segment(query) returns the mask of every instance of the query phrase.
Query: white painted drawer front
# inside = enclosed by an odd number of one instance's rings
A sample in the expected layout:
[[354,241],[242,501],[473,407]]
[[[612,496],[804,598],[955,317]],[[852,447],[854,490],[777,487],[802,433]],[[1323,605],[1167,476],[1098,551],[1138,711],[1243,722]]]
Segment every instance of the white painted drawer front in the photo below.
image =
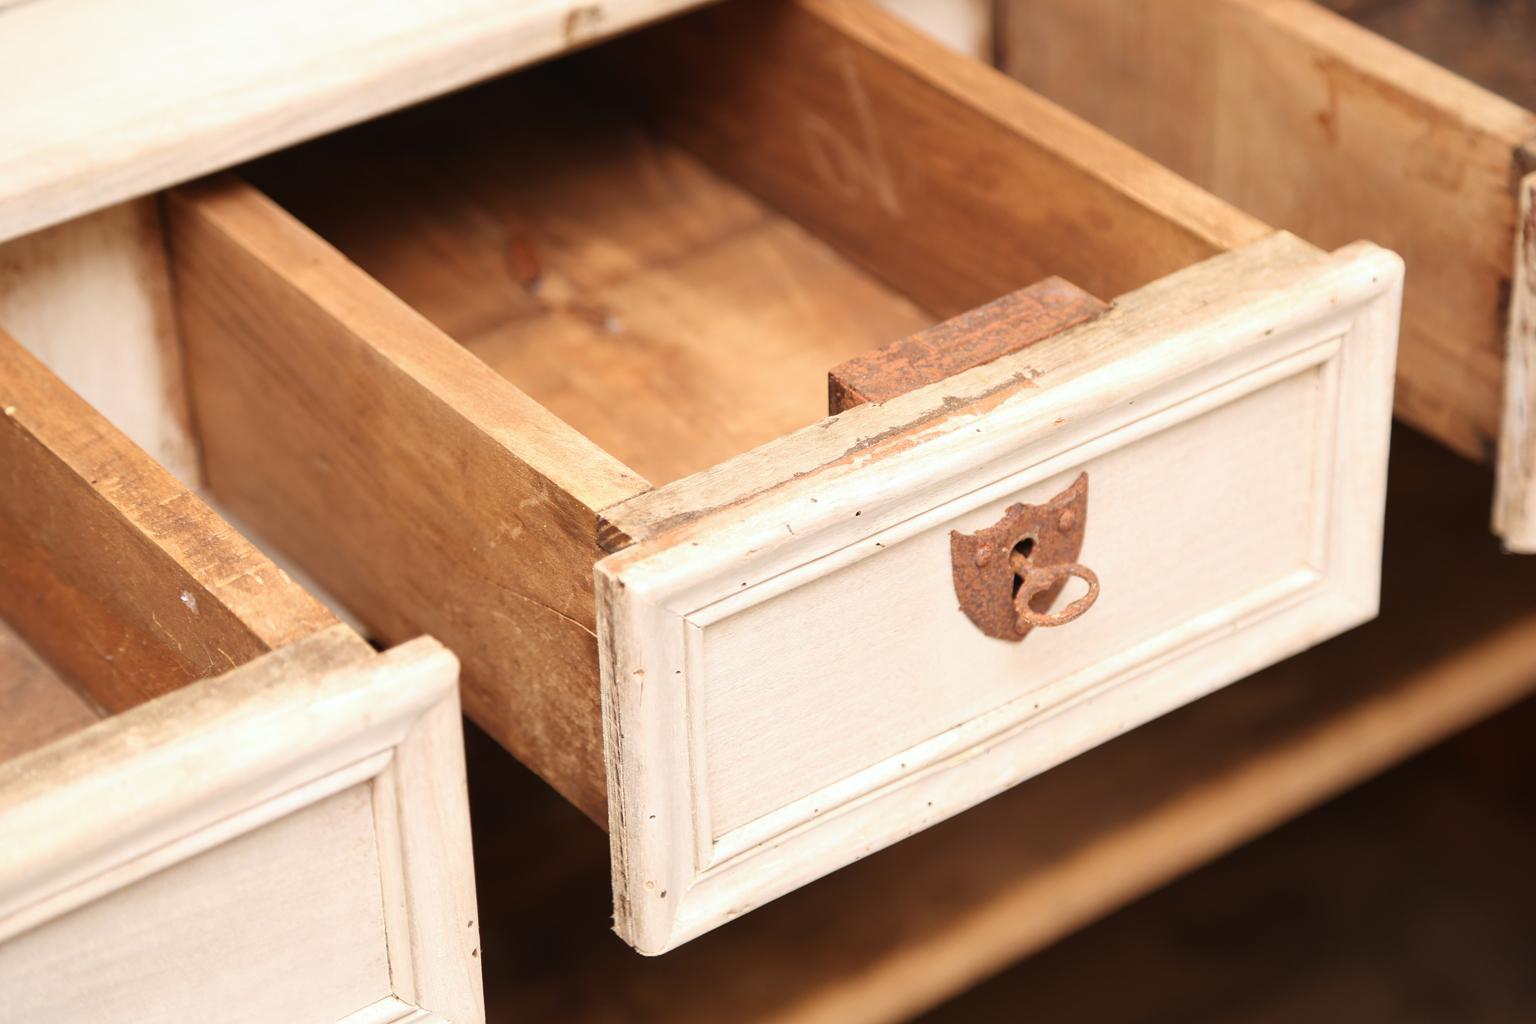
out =
[[0,766],[0,1017],[28,1021],[235,1024],[432,1021],[472,1024],[483,1019],[454,657],[428,639],[359,659],[356,640],[340,626],[262,657],[224,676],[201,681]]
[[[1374,615],[1401,265],[1393,255],[1364,244],[1327,256],[1282,234],[1123,295],[1107,316],[1012,356],[881,405],[867,405],[629,504],[622,528],[640,541],[598,564],[601,649],[620,930],[642,950],[655,953],[996,793],[1089,747]],[[951,576],[950,532],[990,527],[1011,504],[1047,501],[1087,473],[1087,522],[1079,561],[1097,573],[1103,590],[1086,615],[1057,629],[1036,628],[1019,643],[986,637],[959,609]]]
[[[704,799],[713,841],[778,832],[803,814],[759,821],[804,797],[838,803],[839,793],[825,791],[866,770],[874,780],[921,759],[914,747],[1011,702],[1029,698],[1028,712],[1047,712],[1122,670],[1316,583],[1312,510],[1330,481],[1313,445],[1296,443],[1314,435],[1336,397],[1327,369],[1283,363],[1279,382],[1262,372],[1234,382],[1232,388],[1258,387],[1204,412],[1196,400],[1148,411],[1158,422],[1135,421],[1094,441],[1092,449],[1061,454],[1071,467],[1040,479],[1034,466],[869,536],[868,540],[688,616],[703,758]],[[1089,476],[1089,516],[1081,560],[1102,580],[1101,596],[1085,616],[1058,629],[1035,629],[1020,644],[986,637],[958,610],[950,579],[950,531],[986,528],[1014,503],[1044,504],[1083,471]],[[1333,356],[1338,339],[1329,339],[1302,358]]]

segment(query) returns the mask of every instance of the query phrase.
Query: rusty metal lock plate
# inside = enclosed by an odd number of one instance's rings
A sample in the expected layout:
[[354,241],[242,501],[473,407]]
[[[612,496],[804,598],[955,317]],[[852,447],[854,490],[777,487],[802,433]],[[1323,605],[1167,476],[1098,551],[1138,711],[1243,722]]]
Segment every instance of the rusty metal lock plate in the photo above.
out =
[[[1096,574],[1078,562],[1087,522],[1088,475],[1083,472],[1070,486],[1043,505],[1014,504],[997,524],[972,534],[951,531],[952,575],[961,610],[989,637],[1021,642],[1033,628],[1061,626],[1083,615],[1096,602],[1100,587]],[[1087,583],[1088,592],[1057,613],[1049,612],[1070,578],[1075,576]]]

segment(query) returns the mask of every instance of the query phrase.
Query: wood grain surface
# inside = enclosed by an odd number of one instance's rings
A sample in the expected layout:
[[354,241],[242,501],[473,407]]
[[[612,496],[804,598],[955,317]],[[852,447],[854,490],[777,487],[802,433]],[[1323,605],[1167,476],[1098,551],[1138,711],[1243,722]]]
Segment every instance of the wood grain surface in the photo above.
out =
[[1056,273],[1098,296],[1112,297],[1209,256],[1255,240],[1270,230],[1262,222],[1201,190],[1039,96],[1019,89],[993,69],[948,49],[875,6],[855,0],[752,1],[714,6],[616,41],[587,55],[612,76],[610,89],[696,153],[940,317],[949,317]]
[[[1512,261],[1507,282],[1503,403],[1499,435],[1493,527],[1513,552],[1536,553],[1536,209],[1532,209],[1536,185],[1536,140],[1533,136],[1516,149],[1511,170],[1516,209]],[[1476,4],[1453,0],[1328,0],[1327,5],[1375,32],[1528,109],[1536,108],[1536,63],[1529,43],[1536,31],[1536,7],[1514,0],[1485,0]]]
[[[520,77],[253,169],[254,179],[404,299],[402,303],[269,201],[226,184],[177,193],[169,214],[190,375],[212,489],[234,512],[288,551],[386,640],[429,631],[461,652],[469,712],[593,814],[603,808],[590,573],[597,553],[595,513],[647,488],[600,446],[659,482],[678,478],[821,419],[828,367],[931,323],[930,299],[961,309],[1041,277],[1022,270],[1080,251],[1062,233],[1025,230],[1088,218],[1096,256],[1069,258],[1110,285],[1154,277],[1268,230],[1010,84],[871,9],[811,3],[746,5],[741,36],[700,22],[721,47],[702,52],[648,36],[649,66],[684,65],[717,81],[715,115],[734,114],[680,137],[702,160],[589,98],[624,61],[617,54]],[[995,172],[1009,187],[981,190],[944,172],[927,189],[932,209],[893,236],[885,219],[868,220],[865,250],[904,250],[956,287],[927,291],[928,275],[867,268],[914,295],[896,294],[846,261],[850,229],[767,193],[749,168],[706,167],[744,122],[770,145],[749,155],[759,169],[802,175],[847,109],[848,95],[834,52],[854,54],[894,132],[956,120],[983,131],[978,141],[945,128],[922,146],[995,146],[1011,161]],[[808,123],[830,118],[818,139],[803,140],[774,79],[740,41],[759,34],[774,45],[821,55],[794,97]],[[994,233],[957,236],[926,255],[934,219],[954,215],[971,225],[1001,217]],[[635,79],[624,95],[686,94],[695,83]],[[1111,244],[1106,209],[1145,234],[1145,245]],[[1028,259],[1007,258],[1002,239],[1027,239]]]
[[603,98],[579,68],[556,66],[531,72],[352,132],[252,168],[251,179],[343,253],[546,409],[653,483],[669,483],[823,418],[825,373],[831,365],[929,325],[932,316],[846,260],[817,237]]
[[334,617],[150,458],[119,433],[15,341],[0,332],[0,571],[0,615],[60,672],[109,710],[120,710],[206,676],[215,675],[334,624]]
[[[1398,27],[1402,39],[1453,65],[1450,71],[1306,0],[1080,0],[1009,0],[1006,71],[1196,183],[1269,222],[1329,248],[1364,237],[1401,253],[1409,267],[1396,402],[1398,415],[1472,459],[1487,460],[1500,433],[1506,309],[1517,217],[1515,150],[1536,135],[1536,114],[1453,73],[1460,64],[1491,85],[1510,81],[1488,68],[1527,66],[1525,39],[1514,14],[1495,21],[1488,12],[1517,5],[1454,3],[1356,3],[1349,6],[1372,28]],[[1467,23],[1487,17],[1487,30],[1470,43]]]

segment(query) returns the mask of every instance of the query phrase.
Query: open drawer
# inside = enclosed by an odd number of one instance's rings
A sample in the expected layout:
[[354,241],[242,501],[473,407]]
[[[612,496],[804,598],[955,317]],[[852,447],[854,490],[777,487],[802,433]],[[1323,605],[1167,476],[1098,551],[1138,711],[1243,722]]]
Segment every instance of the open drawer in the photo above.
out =
[[[611,831],[617,930],[644,953],[664,950],[1166,711],[1372,616],[1374,608],[1401,265],[1394,255],[1362,242],[1329,255],[1226,206],[991,70],[942,49],[861,2],[723,4],[592,51],[175,192],[166,204],[191,389],[213,491],[388,639],[429,631],[462,657],[466,708],[489,732]],[[988,341],[1015,352],[827,417],[827,371],[942,318],[960,318],[856,369],[937,348]],[[1114,303],[1106,312],[1019,349],[1041,289],[968,313],[1054,273]]]
[[483,1020],[455,658],[432,640],[417,640],[379,656],[8,337],[0,333],[0,799],[0,986],[8,1019],[41,1021],[360,1022]]
[[[1498,461],[1493,525],[1511,551],[1536,552],[1536,230],[1532,202],[1536,114],[1307,0],[1009,0],[1005,68],[1032,87],[1228,200],[1323,246],[1367,236],[1402,253],[1409,271],[1396,409],[1404,419],[1470,458]],[[1416,0],[1365,4],[1334,0],[1439,59],[1455,61],[1477,77],[1512,88],[1528,77],[1530,20],[1517,30],[1525,5]]]

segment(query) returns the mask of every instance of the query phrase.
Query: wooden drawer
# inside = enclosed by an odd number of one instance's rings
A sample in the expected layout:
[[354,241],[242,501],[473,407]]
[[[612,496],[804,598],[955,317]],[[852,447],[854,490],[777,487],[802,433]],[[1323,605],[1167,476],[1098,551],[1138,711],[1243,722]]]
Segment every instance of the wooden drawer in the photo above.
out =
[[[715,7],[585,54],[175,192],[166,204],[189,375],[211,488],[388,639],[431,632],[462,657],[466,707],[494,736],[611,831],[618,932],[655,954],[1374,613],[1401,263],[1368,243],[1327,254],[1228,207],[987,68],[943,50],[862,3],[807,1]],[[1101,316],[908,393],[825,416],[828,368],[949,316],[940,336],[1009,341],[1030,295],[969,312],[1053,273],[1114,302]],[[1098,580],[1098,601],[1073,623],[995,639],[958,606],[979,592],[994,634],[1013,629],[1014,542],[1041,597],[1031,613],[1059,617],[1086,589],[1055,593],[1067,572]],[[986,558],[967,540],[1020,504],[1038,507],[1041,526],[999,531]],[[647,120],[616,112],[614,97],[634,98]]]
[[17,345],[0,332],[0,820],[0,982],[8,1017],[51,1021],[482,1021],[478,945],[454,657],[434,641],[420,639],[378,655]]
[[[1536,269],[1531,140],[1536,139],[1536,114],[1305,0],[1088,0],[1009,0],[1005,67],[1022,81],[1241,207],[1324,246],[1367,236],[1402,253],[1409,269],[1397,387],[1398,415],[1470,458],[1498,461],[1493,526],[1511,550],[1536,553],[1536,319],[1530,314]],[[1514,86],[1525,78],[1526,32],[1496,18],[1497,5],[1421,2],[1356,5],[1339,0],[1334,6],[1370,10],[1372,19],[1451,59],[1459,52],[1474,74]]]

